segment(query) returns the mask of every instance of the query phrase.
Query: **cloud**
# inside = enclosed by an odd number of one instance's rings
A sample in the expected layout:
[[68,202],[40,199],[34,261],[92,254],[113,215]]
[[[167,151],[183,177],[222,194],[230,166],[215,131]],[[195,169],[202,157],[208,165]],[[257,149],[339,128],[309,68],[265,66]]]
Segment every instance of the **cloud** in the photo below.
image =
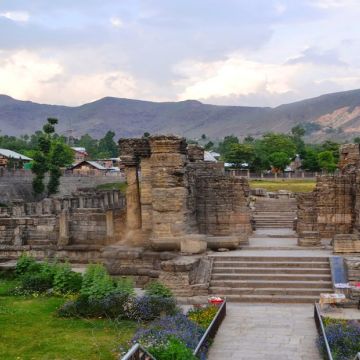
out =
[[120,28],[124,26],[124,24],[122,20],[118,17],[111,17],[110,20],[110,22],[113,27]]
[[289,59],[286,63],[289,64],[310,63],[317,64],[333,65],[340,66],[344,66],[347,64],[340,59],[337,51],[333,49],[323,50],[317,48],[311,47],[306,49],[298,56]]
[[283,94],[293,90],[291,82],[294,77],[297,73],[299,65],[281,65],[273,63],[263,63],[258,61],[250,60],[239,54],[234,54],[229,56],[226,60],[208,63],[192,61],[185,62],[178,65],[174,70],[184,78],[176,82],[176,85],[184,88],[179,97],[180,100],[191,99],[203,99],[227,96],[234,96],[254,94],[260,92],[266,92],[270,94]]
[[30,17],[28,13],[24,11],[5,11],[7,12],[2,12],[0,13],[0,17],[3,17],[16,22],[26,22],[28,21]]
[[358,1],[356,0],[310,0],[309,3],[312,6],[317,7],[323,9],[331,9],[344,8],[350,6],[357,5],[358,7]]
[[346,66],[342,63],[325,61],[312,62],[298,61],[283,63],[260,61],[249,58],[240,53],[233,53],[224,60],[211,62],[204,62],[192,60],[180,63],[173,69],[181,78],[173,83],[179,90],[178,100],[195,99],[209,103],[222,104],[232,104],[254,106],[276,106],[280,104],[320,95],[324,93],[347,90],[358,87],[360,82],[360,68]]
[[136,90],[137,86],[136,81],[132,76],[121,71],[112,71],[82,74],[72,74],[68,72],[64,66],[53,59],[40,56],[35,53],[27,51],[20,51],[10,54],[0,53],[1,58],[0,63],[0,93],[7,94],[16,98],[25,100],[29,99],[40,102],[62,104],[77,105],[86,102],[95,100],[106,96],[129,97],[136,97]]

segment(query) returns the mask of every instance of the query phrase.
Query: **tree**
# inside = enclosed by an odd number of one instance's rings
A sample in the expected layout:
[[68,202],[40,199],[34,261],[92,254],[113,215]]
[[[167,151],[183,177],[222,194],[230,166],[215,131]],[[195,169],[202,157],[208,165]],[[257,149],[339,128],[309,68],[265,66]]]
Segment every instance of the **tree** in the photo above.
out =
[[252,163],[252,162],[255,158],[255,153],[254,146],[250,144],[232,144],[229,151],[224,158],[225,161],[233,164],[237,167],[242,167],[240,166],[244,163]]
[[332,152],[330,151],[323,151],[318,154],[318,162],[321,169],[329,172],[333,172],[336,170],[337,166]]
[[226,159],[229,154],[231,150],[231,146],[234,144],[239,144],[239,139],[235,136],[233,135],[229,135],[231,136],[226,136],[223,141],[219,143],[219,145],[218,149],[223,159]]
[[86,150],[88,154],[90,159],[95,159],[97,158],[98,150],[98,140],[97,140],[93,138],[88,134],[84,134],[86,135],[82,135],[80,139],[76,139],[75,142],[75,146],[84,147]]
[[298,125],[294,126],[291,130],[291,134],[295,137],[301,138],[302,137],[305,135],[305,130],[301,125]]
[[38,147],[34,153],[33,160],[32,171],[35,175],[33,182],[33,189],[35,194],[42,194],[45,190],[45,186],[44,182],[45,174],[49,171],[50,177],[47,187],[48,196],[57,192],[61,175],[61,167],[69,165],[73,162],[73,151],[64,143],[63,143],[61,138],[55,136],[55,126],[58,122],[58,120],[54,118],[48,118],[47,123],[43,126],[43,130],[38,139]]
[[355,137],[353,140],[354,143],[356,144],[360,144],[360,137],[358,136],[359,137]]
[[271,154],[277,152],[282,152],[287,154],[289,158],[293,158],[296,153],[296,146],[293,140],[289,135],[278,133],[267,133],[262,137],[261,144],[263,149],[267,154]]
[[336,164],[339,160],[339,152],[340,144],[334,141],[328,140],[324,142],[323,142],[320,147],[320,151],[325,152],[323,151],[328,151],[332,152],[333,157]]
[[318,160],[318,154],[314,149],[310,148],[306,148],[305,150],[305,154],[302,161],[302,168],[305,170],[315,172],[320,170],[320,168]]
[[255,139],[255,138],[249,135],[244,138],[244,143],[254,143]]
[[118,155],[118,147],[115,141],[114,140],[115,132],[111,131],[108,131],[104,137],[99,141],[98,152],[103,153],[101,154],[106,155],[102,157],[117,157]]
[[207,151],[212,150],[214,147],[214,143],[211,141],[210,141],[204,145],[204,149]]
[[270,153],[269,160],[270,164],[272,165],[275,171],[276,172],[283,171],[290,162],[291,160],[286,152],[275,152],[271,154]]
[[202,134],[201,137],[202,140],[205,140],[207,138],[206,135],[207,134]]
[[148,132],[144,132],[143,137],[145,138],[149,138],[150,137],[150,133]]
[[305,151],[305,144],[303,140],[303,136],[305,135],[305,130],[301,125],[297,125],[291,129],[291,132],[292,136],[291,137],[296,147],[296,152],[301,156],[299,157],[304,157]]

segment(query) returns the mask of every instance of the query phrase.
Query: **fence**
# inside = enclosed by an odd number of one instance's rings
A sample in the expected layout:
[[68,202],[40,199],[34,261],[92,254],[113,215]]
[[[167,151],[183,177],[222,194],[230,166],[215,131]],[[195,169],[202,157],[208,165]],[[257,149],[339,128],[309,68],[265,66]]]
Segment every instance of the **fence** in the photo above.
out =
[[278,173],[256,172],[251,172],[248,170],[234,169],[236,170],[225,170],[230,176],[239,177],[245,177],[249,179],[315,179],[318,175],[322,175],[322,172],[295,171],[297,172],[285,172],[277,174]]
[[216,315],[207,329],[193,353],[196,357],[197,356],[201,353],[201,349],[204,349],[207,345],[208,347],[209,340],[210,340],[214,339],[217,332],[220,326],[226,315],[226,298],[223,303],[221,305]]
[[[81,172],[74,172],[70,170],[66,170],[62,172],[62,177],[113,177],[117,179],[125,179],[125,176],[123,172],[104,171],[94,170],[89,170],[85,172],[79,173]],[[31,170],[19,169],[10,170],[5,168],[0,168],[0,177],[7,177],[11,178],[18,177],[27,178],[31,178],[34,176]]]
[[[319,306],[316,302],[314,308],[314,317],[317,328],[319,335],[323,337],[325,346],[325,350],[326,350],[324,355],[327,360],[333,360],[332,354],[330,348],[327,338],[323,322],[321,316]],[[357,360],[356,358],[353,360]]]
[[136,343],[127,353],[124,357],[121,358],[121,360],[156,360],[153,356],[144,349],[140,344]]

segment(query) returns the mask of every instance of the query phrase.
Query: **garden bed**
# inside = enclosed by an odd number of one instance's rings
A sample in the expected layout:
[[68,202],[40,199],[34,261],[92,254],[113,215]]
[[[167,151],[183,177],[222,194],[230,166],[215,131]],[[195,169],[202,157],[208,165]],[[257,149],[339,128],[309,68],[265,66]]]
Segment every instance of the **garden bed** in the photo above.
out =
[[132,341],[133,347],[121,358],[124,360],[132,360],[149,359],[163,360],[167,359],[178,360],[206,359],[207,352],[226,314],[226,299],[216,304],[210,303],[206,305],[198,305],[193,307],[186,315],[178,313],[173,316],[165,317],[139,329]]
[[355,356],[360,352],[360,320],[336,319],[321,315],[320,309],[318,304],[315,304],[315,319],[319,332],[318,345],[324,359],[331,360],[354,360]]

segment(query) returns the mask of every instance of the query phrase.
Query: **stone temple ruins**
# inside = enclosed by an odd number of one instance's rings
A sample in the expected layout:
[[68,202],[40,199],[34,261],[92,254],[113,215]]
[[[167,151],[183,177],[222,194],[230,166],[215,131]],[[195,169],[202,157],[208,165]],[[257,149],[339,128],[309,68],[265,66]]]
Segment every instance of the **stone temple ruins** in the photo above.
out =
[[[125,194],[115,190],[96,190],[92,188],[79,188],[71,194],[61,195],[36,201],[21,201],[17,199],[0,208],[0,262],[16,259],[25,250],[39,259],[54,258],[80,264],[102,261],[112,275],[133,276],[140,286],[152,278],[157,278],[173,289],[176,295],[184,297],[214,293],[248,301],[268,300],[270,295],[273,301],[292,301],[292,292],[287,289],[286,295],[277,282],[277,275],[266,270],[271,285],[265,284],[266,275],[249,272],[257,264],[260,269],[270,262],[306,261],[310,257],[264,257],[263,251],[274,249],[276,241],[289,241],[284,248],[289,250],[326,251],[318,260],[327,266],[332,253],[342,255],[351,280],[360,280],[360,145],[345,145],[341,148],[339,173],[332,176],[319,176],[314,192],[294,194],[283,192],[268,194],[258,189],[250,190],[247,180],[225,174],[223,163],[204,161],[204,151],[200,146],[188,144],[184,138],[173,136],[152,136],[147,138],[119,139],[119,149],[125,169],[127,186]],[[332,285],[319,276],[321,286],[312,290],[293,289],[293,294],[303,301],[312,301],[316,292]],[[288,228],[286,233],[273,232],[275,227]],[[272,240],[271,233],[284,240]],[[269,229],[267,238],[263,229]],[[272,288],[271,293],[265,293],[268,288]],[[241,257],[247,252],[247,258]]]

